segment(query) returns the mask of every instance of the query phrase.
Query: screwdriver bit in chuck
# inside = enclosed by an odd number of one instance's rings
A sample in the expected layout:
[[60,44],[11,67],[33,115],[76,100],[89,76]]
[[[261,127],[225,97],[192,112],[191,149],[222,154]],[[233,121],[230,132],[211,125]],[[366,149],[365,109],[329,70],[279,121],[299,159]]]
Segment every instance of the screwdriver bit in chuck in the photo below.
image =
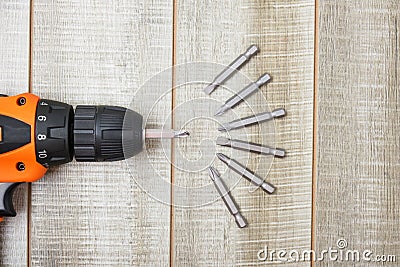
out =
[[144,130],[145,134],[145,138],[150,139],[169,139],[178,138],[187,137],[191,134],[188,131],[182,130],[159,129],[146,129]]

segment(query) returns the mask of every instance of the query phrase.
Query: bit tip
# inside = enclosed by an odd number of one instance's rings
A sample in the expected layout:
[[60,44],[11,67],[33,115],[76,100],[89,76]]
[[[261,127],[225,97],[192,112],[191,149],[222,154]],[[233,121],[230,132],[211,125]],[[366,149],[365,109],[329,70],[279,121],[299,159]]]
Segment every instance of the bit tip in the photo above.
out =
[[190,136],[190,133],[188,131],[184,130],[179,130],[181,131],[174,131],[174,137],[177,138],[182,138]]
[[223,125],[219,127],[218,126],[218,131],[223,132],[225,132],[229,130],[228,126],[227,125]]
[[215,115],[216,116],[220,116],[224,114],[230,107],[224,104],[224,105],[219,108]]
[[218,137],[216,140],[216,144],[219,145],[223,146],[224,145],[228,145],[230,140],[228,138],[222,137]]
[[246,51],[244,55],[247,57],[248,57],[252,56],[258,52],[259,52],[259,48],[255,45],[254,44],[250,46]]
[[208,85],[203,91],[208,95],[209,95],[216,89],[217,85],[213,83],[212,83]]
[[215,181],[216,177],[219,177],[220,175],[218,171],[218,170],[213,167],[210,166],[208,169],[208,172],[210,177],[212,181]]
[[284,108],[278,108],[280,109],[276,109],[271,113],[274,118],[282,117],[286,115],[286,112]]
[[217,156],[222,162],[226,163],[231,159],[222,153],[218,153],[216,154]]
[[239,213],[238,213],[234,215],[236,223],[237,224],[239,228],[243,228],[247,226],[247,222],[245,218]]

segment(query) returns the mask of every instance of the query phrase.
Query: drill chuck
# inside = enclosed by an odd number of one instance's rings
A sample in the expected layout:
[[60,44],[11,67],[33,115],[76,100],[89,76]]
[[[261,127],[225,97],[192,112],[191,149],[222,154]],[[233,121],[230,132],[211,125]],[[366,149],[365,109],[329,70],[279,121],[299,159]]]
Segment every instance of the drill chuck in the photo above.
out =
[[143,147],[143,130],[142,128],[143,120],[142,116],[135,112],[126,108],[111,106],[77,106],[74,119],[74,128],[73,133],[75,157],[77,161],[116,161],[131,157],[140,152]]

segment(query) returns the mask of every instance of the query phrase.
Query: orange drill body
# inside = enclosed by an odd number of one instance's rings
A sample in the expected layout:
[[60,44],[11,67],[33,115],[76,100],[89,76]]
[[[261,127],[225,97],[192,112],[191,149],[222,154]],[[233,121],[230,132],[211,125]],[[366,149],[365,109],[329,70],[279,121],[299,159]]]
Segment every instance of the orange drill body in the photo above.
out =
[[[32,182],[33,182],[43,177],[47,170],[43,165],[38,163],[36,159],[35,146],[35,120],[36,110],[39,99],[40,98],[32,94],[27,93],[9,97],[0,97],[0,115],[9,117],[25,123],[30,126],[30,142],[23,146],[4,153],[0,153],[0,183]],[[6,138],[3,131],[4,126],[0,125],[1,136],[0,143]],[[24,164],[24,169],[19,171],[18,167],[19,162]],[[19,102],[20,101],[24,101],[23,105]]]

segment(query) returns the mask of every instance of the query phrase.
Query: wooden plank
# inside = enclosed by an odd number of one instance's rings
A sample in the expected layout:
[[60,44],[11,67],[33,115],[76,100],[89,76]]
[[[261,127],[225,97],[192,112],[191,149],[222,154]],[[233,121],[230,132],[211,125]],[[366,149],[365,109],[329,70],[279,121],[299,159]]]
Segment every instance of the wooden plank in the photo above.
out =
[[[11,95],[27,92],[29,80],[28,74],[29,64],[29,39],[30,1],[24,0],[6,0],[0,2],[0,33],[0,93],[4,94]],[[27,234],[28,189],[27,185],[22,185],[14,192],[14,207],[18,214],[17,218],[6,218],[4,222],[0,223],[0,266],[27,266],[27,253],[28,249]]]
[[[161,5],[143,0],[107,1],[100,1],[36,0],[34,4],[34,27],[33,82],[34,92],[43,97],[63,101],[74,105],[81,104],[102,104],[128,106],[135,90],[151,76],[172,64],[172,1],[167,1]],[[46,177],[32,186],[32,235],[31,244],[32,266],[63,266],[68,265],[79,266],[166,266],[169,261],[169,207],[154,200],[141,190],[130,175],[125,163],[74,163],[52,169]],[[165,110],[171,110],[171,99],[166,98],[150,116],[149,122],[155,126],[165,123]],[[169,174],[170,164],[161,158],[153,162],[155,168]],[[141,168],[139,159],[136,171],[142,174],[150,180],[154,178],[144,175],[152,171]],[[162,93],[157,86],[148,91],[148,97]],[[146,106],[151,105],[143,95],[134,100]],[[155,147],[153,153],[160,154],[161,148]]]
[[[318,87],[318,116],[317,125],[318,137],[316,213],[316,249],[320,251],[329,247],[337,247],[337,239],[345,239],[348,245],[347,249],[363,251],[367,249],[373,252],[372,258],[380,254],[400,255],[400,244],[398,228],[400,199],[399,195],[400,183],[398,176],[400,172],[400,145],[399,132],[400,128],[399,59],[400,2],[396,1],[369,0],[365,1],[321,1],[319,16],[319,64]],[[370,263],[361,260],[361,263],[350,263],[354,266],[376,266],[376,262]],[[323,262],[317,266],[340,266],[335,262]]]
[[[252,23],[247,26],[247,34],[246,38],[260,44],[263,52],[255,69],[258,73],[267,69],[273,77],[272,83],[263,91],[272,109],[284,106],[288,115],[284,118],[275,121],[276,133],[276,146],[287,150],[287,157],[283,159],[275,159],[267,179],[277,186],[277,191],[275,195],[262,197],[264,193],[260,191],[252,197],[247,194],[243,197],[244,203],[243,210],[247,209],[251,215],[248,219],[254,222],[254,227],[249,229],[249,233],[241,234],[237,251],[238,265],[266,264],[259,261],[257,253],[267,246],[269,250],[310,250],[311,242],[312,149],[313,109],[314,26],[315,14],[315,1],[304,0],[300,1],[259,1],[255,3],[248,1],[245,7],[251,10],[246,18]],[[300,266],[308,266],[308,262],[292,263],[285,265]],[[278,261],[276,257],[272,260],[280,266],[282,262]]]
[[[271,158],[250,157],[249,167],[255,169],[257,161],[261,162],[256,171],[279,188],[275,194],[270,196],[259,190],[253,193],[249,192],[248,181],[241,180],[232,192],[241,207],[242,212],[249,222],[249,227],[245,229],[238,229],[221,201],[195,209],[185,209],[175,207],[173,221],[173,263],[177,266],[230,266],[237,265],[252,266],[265,263],[257,258],[258,252],[268,246],[269,250],[292,249],[310,249],[311,243],[312,151],[313,127],[313,71],[314,49],[314,1],[238,1],[199,1],[194,2],[177,1],[176,30],[176,63],[195,61],[217,62],[227,64],[253,43],[258,44],[262,52],[241,70],[253,80],[263,73],[267,71],[273,76],[273,82],[261,89],[272,109],[283,107],[287,108],[288,116],[275,122],[276,134],[271,134],[271,128],[267,128],[266,134],[259,128],[251,128],[247,133],[253,141],[273,145],[274,137],[276,146],[284,148],[289,152],[285,159],[274,159],[270,170]],[[186,153],[188,157],[194,153],[199,154],[199,145],[207,143],[206,138],[214,139],[218,134],[213,123],[200,120],[196,123],[184,125],[194,134],[175,150],[175,154]],[[175,170],[173,179],[175,183],[184,187],[205,186],[209,180],[205,172],[191,172]],[[183,90],[176,90],[175,108],[192,99],[204,96],[200,87],[189,85]],[[260,94],[249,100],[255,112],[264,111],[269,107]],[[226,182],[230,183],[238,177],[225,171],[218,161],[214,161],[223,173]],[[187,199],[189,205],[205,196],[196,193],[188,194]],[[222,100],[231,94],[219,88],[215,93],[214,98]],[[200,100],[206,102],[201,113],[209,115],[209,109],[216,107],[205,100]],[[235,80],[227,85],[237,91],[243,84],[243,80],[238,84]],[[241,117],[248,113],[249,109],[240,106],[236,110]],[[175,163],[189,168],[190,163],[183,163],[177,154]],[[247,155],[234,152],[235,157],[240,160],[245,160]],[[184,123],[175,116],[175,127],[179,127]],[[293,264],[293,266],[309,266],[307,262]],[[220,120],[227,121],[232,114],[225,116]],[[213,153],[215,150],[207,149],[202,153]]]

